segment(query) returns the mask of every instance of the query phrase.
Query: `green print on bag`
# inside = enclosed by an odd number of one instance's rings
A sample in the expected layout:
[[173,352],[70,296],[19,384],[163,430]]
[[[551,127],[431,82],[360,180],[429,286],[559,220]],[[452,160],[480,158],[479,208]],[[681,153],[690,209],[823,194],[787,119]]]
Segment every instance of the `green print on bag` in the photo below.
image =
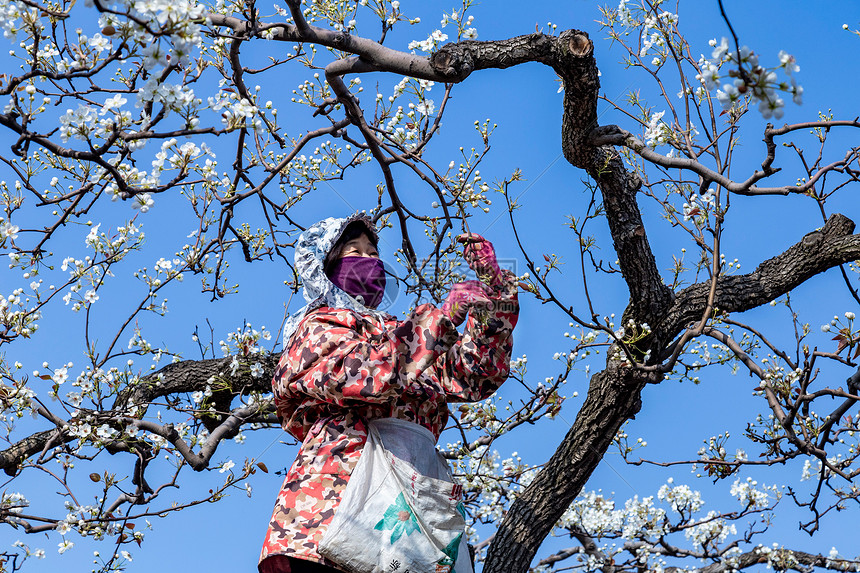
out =
[[[462,534],[458,534],[448,545],[442,552],[447,556],[438,562],[438,566],[448,566],[452,567],[455,565],[458,555]],[[437,571],[439,568],[437,565]]]
[[415,531],[420,531],[419,525],[415,516],[407,504],[403,493],[401,492],[397,497],[394,503],[386,509],[383,518],[375,525],[374,529],[383,531],[392,530],[390,542],[393,545],[404,533],[408,536]]

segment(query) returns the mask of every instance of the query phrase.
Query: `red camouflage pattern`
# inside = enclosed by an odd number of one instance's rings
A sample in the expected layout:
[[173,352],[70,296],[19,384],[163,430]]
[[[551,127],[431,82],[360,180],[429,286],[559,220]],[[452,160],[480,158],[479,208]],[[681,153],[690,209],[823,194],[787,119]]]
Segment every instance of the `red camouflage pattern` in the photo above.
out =
[[472,402],[488,398],[508,377],[512,346],[512,331],[517,321],[519,308],[514,274],[503,270],[503,278],[494,289],[487,289],[491,302],[485,309],[470,313],[462,336],[441,310],[427,304],[417,307],[408,319],[400,322],[393,317],[379,318],[350,310],[321,307],[307,314],[282,355],[273,380],[274,401],[284,429],[303,443],[280,491],[259,560],[279,554],[334,566],[317,552],[317,546],[329,524],[367,438],[366,421],[387,416],[411,421],[427,428],[438,438],[448,418],[447,402]]

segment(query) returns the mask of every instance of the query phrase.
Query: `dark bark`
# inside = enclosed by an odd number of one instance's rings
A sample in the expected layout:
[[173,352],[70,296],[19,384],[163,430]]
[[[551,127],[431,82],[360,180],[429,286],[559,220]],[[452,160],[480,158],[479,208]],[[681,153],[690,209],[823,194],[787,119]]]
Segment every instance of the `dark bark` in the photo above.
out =
[[[147,404],[156,399],[173,394],[203,390],[210,378],[215,378],[229,384],[234,394],[246,393],[254,391],[271,392],[271,380],[280,355],[269,354],[240,360],[240,366],[235,375],[229,375],[232,357],[194,361],[190,360],[168,364],[158,371],[140,379],[138,383],[123,390],[118,396],[113,409],[117,410],[135,404]],[[258,361],[264,369],[261,377],[253,377],[250,373],[250,366]]]
[[73,438],[65,436],[58,440],[60,433],[56,428],[35,433],[14,443],[8,448],[0,452],[0,468],[8,475],[13,476],[16,474],[18,466],[25,460],[40,453],[51,442],[57,445],[71,441]]
[[[663,284],[649,244],[636,199],[641,182],[638,177],[627,172],[618,154],[611,148],[592,146],[589,141],[590,134],[597,126],[596,106],[599,87],[599,79],[591,41],[584,32],[573,30],[563,33],[555,40],[550,61],[541,53],[541,61],[553,67],[563,80],[565,92],[562,126],[562,146],[565,157],[574,166],[585,170],[598,184],[603,197],[606,214],[622,273],[630,291],[630,303],[623,317],[653,323],[665,313],[673,298],[671,290]],[[572,427],[546,466],[513,504],[489,549],[484,571],[490,573],[525,571],[545,538],[598,465],[621,425],[636,414],[641,406],[640,393],[646,384],[658,382],[661,375],[611,366],[592,377],[585,401]]]
[[[850,570],[855,561],[836,559],[832,560],[820,554],[812,554],[801,551],[779,549],[779,557],[775,561],[780,561],[780,557],[787,561],[795,561],[800,567],[796,566],[788,568],[800,571],[812,570],[817,567],[840,571]],[[741,571],[759,564],[768,564],[768,555],[757,549],[737,556],[737,565],[733,567],[726,563],[715,563],[696,569],[673,567],[664,568],[664,573],[679,573],[683,572],[696,573],[725,573],[733,571]]]

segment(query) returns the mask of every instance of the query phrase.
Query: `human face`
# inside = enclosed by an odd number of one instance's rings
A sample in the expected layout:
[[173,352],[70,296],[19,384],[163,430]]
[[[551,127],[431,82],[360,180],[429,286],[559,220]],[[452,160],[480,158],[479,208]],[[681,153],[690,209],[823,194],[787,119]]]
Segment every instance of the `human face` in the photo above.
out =
[[361,234],[356,238],[346,243],[341,251],[339,258],[348,257],[365,257],[380,258],[377,250],[366,234]]

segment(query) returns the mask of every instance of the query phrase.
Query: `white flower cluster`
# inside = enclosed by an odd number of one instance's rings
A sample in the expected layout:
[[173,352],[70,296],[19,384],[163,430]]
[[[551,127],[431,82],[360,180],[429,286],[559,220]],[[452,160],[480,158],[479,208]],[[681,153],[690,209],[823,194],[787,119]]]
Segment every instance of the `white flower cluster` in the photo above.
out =
[[[125,0],[126,5],[133,15],[166,33],[172,46],[171,62],[185,64],[192,50],[199,46],[202,40],[201,33],[206,11],[206,6],[193,0]],[[149,46],[157,44],[157,40],[151,38],[142,45]]]
[[[701,513],[704,505],[701,494],[685,485],[675,485],[671,478],[660,489],[656,497],[663,504],[672,507],[670,512],[656,504],[653,496],[642,498],[635,496],[627,501],[621,510],[611,496],[599,491],[583,492],[570,506],[557,525],[560,531],[556,535],[583,531],[595,540],[597,550],[603,554],[605,559],[619,563],[618,555],[624,550],[632,553],[643,570],[662,571],[666,565],[661,556],[667,543],[680,546],[668,536],[683,534],[696,550],[720,555],[720,562],[730,568],[738,566],[737,558],[743,552],[730,537],[737,536],[736,517],[770,508],[775,488],[759,488],[753,480],[738,480],[732,488],[732,493],[740,498],[744,506],[743,512],[721,514],[715,511]],[[599,571],[602,564],[583,553],[578,558],[584,571]],[[630,548],[627,542],[634,542],[635,548]]]
[[457,40],[474,40],[478,36],[477,31],[472,25],[475,17],[471,15],[465,16],[465,10],[470,4],[464,4],[462,13],[454,10],[449,14],[443,13],[440,23],[443,28],[451,24],[457,25]]
[[[7,296],[0,294],[0,326],[12,333],[27,338],[39,328],[39,321],[42,316],[41,312],[38,308],[38,302],[31,301],[29,296],[24,295],[24,289],[19,287],[14,290]],[[38,281],[32,285],[38,286]]]
[[448,39],[448,35],[439,30],[435,30],[428,36],[426,40],[422,41],[413,40],[408,45],[408,49],[414,52],[416,50],[427,52],[433,51],[437,46]]
[[673,137],[674,130],[661,119],[665,114],[665,110],[651,115],[648,121],[644,135],[646,144],[654,149],[659,145],[669,142]]
[[[615,510],[615,502],[600,491],[590,491],[580,495],[568,509],[560,520],[560,525],[565,528],[576,526],[580,527],[590,535],[596,537],[601,537],[612,532],[621,530],[624,524],[624,510]],[[641,516],[636,519],[642,520]]]
[[[132,221],[118,227],[112,236],[100,231],[101,223],[91,228],[84,240],[85,245],[95,251],[96,256],[92,257],[88,255],[81,259],[66,256],[62,261],[60,270],[69,273],[69,290],[62,298],[67,306],[74,301],[72,308],[76,312],[98,300],[97,287],[103,283],[104,277],[111,276],[110,266],[120,261],[133,251],[139,249],[144,239],[144,235]],[[149,194],[138,194],[134,201],[139,202],[144,198],[140,196]],[[86,286],[90,286],[83,295],[79,294]]]
[[60,126],[60,136],[62,141],[66,142],[72,137],[85,141],[89,139],[90,135],[98,131],[95,123],[98,118],[98,114],[95,108],[91,106],[79,105],[76,110],[68,109],[65,114],[59,118]]
[[706,192],[700,195],[692,194],[689,201],[684,203],[682,207],[683,211],[683,217],[685,221],[693,220],[697,227],[704,227],[707,223],[710,213],[714,212],[716,208],[716,194],[714,188],[709,188]]
[[29,14],[32,20],[38,18],[38,12],[33,8],[27,8],[23,3],[16,0],[0,0],[0,25],[4,32],[4,36],[8,39],[14,39],[17,31],[17,20],[25,14]]
[[[108,36],[118,34],[126,41],[132,57],[139,57],[145,69],[150,70],[160,66],[189,64],[191,52],[202,43],[201,33],[206,7],[192,0],[120,0],[115,9],[128,12],[131,18],[123,20],[112,14],[103,14],[99,19],[99,24]],[[94,137],[102,137],[119,127],[128,128],[133,122],[130,112],[121,109],[128,100],[121,94],[117,94],[106,100],[100,110],[90,105],[81,105],[76,109],[69,109],[60,119],[60,137],[64,141],[71,139],[89,140]],[[78,31],[78,49],[69,51],[75,60],[59,59],[60,53],[50,41],[41,43],[36,59],[47,69],[55,69],[60,73],[96,66],[111,50],[111,38],[98,33],[89,38]],[[181,85],[160,81],[160,74],[155,73],[137,91],[137,103],[139,107],[151,102],[162,103],[167,111],[183,112],[192,128],[197,121],[195,109],[202,101],[194,97],[193,89]],[[135,148],[144,144],[145,138],[129,142],[129,147]],[[155,38],[149,33],[158,29],[159,35]],[[142,121],[146,123],[149,119],[143,115]]]
[[157,186],[159,182],[157,176],[146,172],[126,162],[119,162],[117,169],[128,186],[134,188],[134,191],[121,193],[115,182],[111,181],[106,187],[105,191],[111,197],[112,202],[120,198],[128,199],[130,195],[134,195],[131,205],[133,209],[138,209],[143,213],[147,212],[154,203],[150,193],[145,192],[144,189],[149,189]]
[[[57,522],[55,528],[58,534],[64,536],[72,531],[76,531],[82,535],[91,537],[95,540],[104,540],[106,536],[115,536],[125,532],[129,535],[129,541],[142,542],[145,536],[143,532],[139,530],[132,532],[124,528],[122,522],[110,520],[106,522],[99,520],[104,508],[99,505],[83,505],[79,506],[67,500],[65,507],[68,513],[65,517]],[[61,554],[73,547],[75,544],[65,539],[58,544],[59,548],[58,552]],[[122,551],[123,557],[130,561],[131,559],[127,552]],[[99,555],[96,550],[95,555]]]
[[475,492],[478,498],[468,504],[473,517],[481,521],[496,522],[503,518],[510,504],[533,479],[539,469],[523,463],[517,452],[513,452],[509,458],[500,461],[500,453],[485,446],[476,447],[469,455],[463,455],[462,443],[458,442],[447,444],[446,449],[449,453],[462,456],[451,460],[452,471],[467,492]]
[[626,5],[632,0],[620,0],[617,10],[617,16],[621,24],[626,27],[634,27],[636,24],[633,18],[633,15],[630,8]]
[[[427,97],[435,83],[428,80],[417,80],[413,78],[404,78],[394,86],[392,95],[387,98],[388,106],[384,106],[379,119],[386,119],[385,128],[391,140],[400,144],[409,149],[413,149],[421,136],[422,130],[426,129],[429,119],[436,111],[435,102]],[[405,105],[393,105],[404,93],[415,98],[415,102],[410,101]],[[383,103],[384,95],[377,93],[377,104]]]
[[[690,354],[696,356],[696,360],[690,363],[690,369],[695,371],[716,361],[721,362],[729,356],[727,349],[719,344],[708,344],[707,342],[699,341],[690,350]],[[711,354],[711,350],[716,350],[720,352],[715,356]]]
[[775,501],[780,499],[781,493],[777,486],[769,486],[763,485],[759,487],[757,481],[747,476],[746,481],[741,481],[739,477],[731,486],[730,493],[738,499],[745,508],[764,509],[770,505],[772,499]]
[[847,334],[847,338],[853,339],[857,338],[857,333],[854,332],[853,321],[856,316],[854,312],[850,311],[846,311],[844,314],[847,323],[843,325],[839,316],[834,316],[829,323],[826,323],[821,326],[821,331],[825,333],[830,332],[835,327],[840,327],[839,330],[842,333]]
[[[639,56],[644,57],[653,47],[664,48],[666,45],[666,36],[665,29],[670,29],[678,24],[678,15],[667,11],[664,11],[656,15],[649,14],[643,22],[642,29]],[[656,58],[661,59],[662,51]]]
[[[27,379],[23,377],[19,378],[13,377],[11,372],[7,370],[5,361],[0,356],[0,367],[3,371],[4,378],[11,380],[13,385],[0,384],[0,389],[4,394],[4,396],[0,410],[0,423],[5,424],[10,428],[27,413],[34,411],[35,402],[32,399],[36,397],[36,393],[28,383]],[[23,366],[17,361],[15,366],[17,371]]]
[[[690,122],[683,131],[678,131],[671,126],[662,119],[665,115],[665,111],[660,111],[646,116],[646,129],[644,133],[645,143],[650,147],[655,148],[661,145],[674,142],[681,139],[684,134],[688,134],[692,138],[699,134],[698,129]],[[670,156],[674,151],[672,149]]]
[[18,523],[18,518],[14,517],[14,515],[22,513],[24,509],[30,505],[29,501],[23,494],[16,492],[3,492],[0,496],[0,509],[13,515],[4,517],[12,524]]
[[625,502],[623,526],[620,533],[624,537],[630,539],[644,535],[650,537],[658,537],[666,534],[666,514],[664,509],[655,506],[653,496],[649,496],[639,500],[637,495]]
[[696,524],[686,529],[685,530],[685,536],[692,541],[696,549],[703,548],[724,542],[729,536],[737,533],[735,524],[728,524],[725,519],[718,518],[718,512],[711,511]]
[[[224,356],[234,355],[234,374],[239,365],[238,361],[235,356],[247,357],[253,355],[265,354],[266,350],[259,345],[260,340],[271,340],[271,333],[267,330],[265,326],[261,326],[259,331],[253,328],[251,323],[246,323],[227,334],[226,340],[219,341],[220,348]],[[252,376],[255,370],[252,366]]]
[[137,106],[141,107],[150,102],[163,104],[166,110],[181,112],[184,108],[199,104],[200,100],[196,97],[192,88],[167,82],[159,82],[158,77],[151,77],[138,91],[138,97]]
[[214,166],[214,155],[204,141],[199,148],[193,141],[186,141],[180,146],[176,138],[171,138],[162,142],[160,151],[156,155],[151,164],[153,177],[159,178],[162,173],[167,170],[174,170],[185,173],[193,167],[197,160],[205,156],[209,156],[203,170],[204,177],[211,179],[215,177]]
[[647,5],[640,2],[635,4],[628,0],[620,0],[614,14],[614,19],[624,27],[629,29],[641,27],[639,57],[645,57],[651,49],[656,47],[656,53],[653,65],[658,65],[664,60],[667,43],[667,38],[671,36],[678,23],[678,15],[667,11],[657,12],[658,7],[662,4],[663,0],[657,0]]
[[460,407],[461,416],[459,423],[465,427],[478,427],[491,434],[501,431],[503,427],[503,422],[496,417],[497,411],[497,403],[498,399],[490,398],[483,401],[470,404],[465,404]]
[[[791,93],[794,103],[801,105],[803,88],[797,84],[794,74],[800,70],[793,56],[784,51],[779,52],[780,65],[775,68],[765,68],[760,65],[757,54],[746,46],[741,47],[739,55],[729,50],[728,38],[723,37],[718,45],[715,39],[710,42],[713,48],[711,60],[700,59],[701,72],[699,79],[708,90],[716,86],[719,79],[719,71],[724,64],[731,64],[738,67],[729,71],[728,75],[734,78],[733,82],[725,84],[715,94],[725,110],[731,109],[748,94],[758,103],[758,108],[764,119],[780,119],[784,114],[784,100],[778,96],[777,91]],[[782,68],[789,79],[789,83],[778,81],[776,70]]]
[[510,369],[520,371],[521,374],[524,374],[526,366],[528,360],[525,354],[520,357],[514,358],[510,363]]
[[[462,14],[455,10],[449,14],[444,12],[440,21],[442,29],[452,23],[457,26],[457,40],[475,40],[478,36],[477,30],[472,25],[474,18],[471,14],[464,18]],[[418,50],[424,52],[431,52],[450,37],[440,29],[436,29],[425,40],[421,41],[413,40],[408,45],[408,49],[412,51]]]
[[[480,170],[475,168],[479,155],[473,147],[466,156],[467,161],[457,165],[454,161],[450,162],[444,178],[445,188],[440,191],[444,195],[450,194],[457,202],[471,205],[472,208],[479,208],[487,214],[493,201],[486,196],[491,187],[483,179]],[[480,129],[477,120],[475,129]],[[461,153],[465,150],[461,147]]]
[[[614,500],[599,491],[590,491],[578,497],[561,519],[559,526],[566,529],[574,528],[584,530],[594,537],[613,537],[619,534],[625,539],[659,539],[670,532],[670,520],[665,510],[655,505],[653,495],[640,500],[638,496],[626,501],[623,509],[617,509]],[[723,542],[731,535],[736,534],[736,527],[720,517],[713,511],[700,518],[693,517],[704,505],[699,492],[691,490],[687,485],[675,486],[671,479],[658,492],[657,498],[672,507],[673,512],[678,514],[685,536],[698,546]]]
[[692,490],[689,486],[685,485],[677,486],[673,485],[674,481],[671,477],[658,491],[657,497],[662,501],[668,502],[675,513],[688,516],[700,510],[704,503],[700,492]]
[[[821,460],[817,460],[813,472],[813,464],[808,458],[804,463],[801,476],[800,481],[806,481],[812,478],[818,478],[822,473],[822,469],[825,477],[831,475],[832,471],[829,467],[825,467],[823,462]],[[826,458],[828,463],[833,466],[839,466],[843,459],[842,453]],[[815,415],[813,411],[813,417]],[[854,453],[853,451],[848,453]]]
[[44,559],[46,555],[45,551],[39,548],[35,549],[31,549],[28,545],[19,540],[18,540],[12,544],[13,547],[23,549],[23,559],[19,562],[22,564],[27,558],[34,557],[38,559]]
[[[211,109],[215,111],[222,111],[222,122],[227,129],[235,129],[243,127],[250,127],[258,132],[262,132],[264,126],[261,119],[255,117],[258,113],[258,108],[251,102],[235,93],[222,90],[218,92],[217,96],[208,98],[208,103]],[[250,119],[250,124],[245,121]]]
[[[807,458],[804,462],[801,475],[800,481],[806,481],[818,474],[812,472],[812,462]],[[819,460],[818,465],[819,466],[817,471],[820,472],[821,467],[821,463]]]
[[8,221],[4,222],[2,218],[0,218],[0,240],[0,244],[4,243],[7,238],[13,241],[18,238],[18,232],[20,231],[20,227],[17,226]]

